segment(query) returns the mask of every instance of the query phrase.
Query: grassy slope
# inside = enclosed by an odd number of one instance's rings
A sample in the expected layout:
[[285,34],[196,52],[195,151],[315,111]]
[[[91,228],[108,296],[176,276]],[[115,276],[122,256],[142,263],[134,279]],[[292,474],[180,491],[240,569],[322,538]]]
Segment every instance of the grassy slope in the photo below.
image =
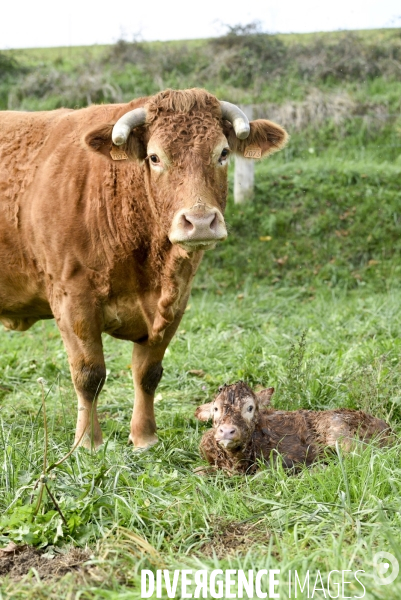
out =
[[[400,31],[396,29],[354,32],[341,32],[266,36],[252,45],[252,35],[243,43],[239,35],[232,45],[224,43],[224,37],[217,40],[196,40],[98,46],[10,50],[3,54],[15,58],[22,69],[22,73],[2,82],[0,69],[0,107],[27,110],[53,109],[62,106],[84,106],[87,101],[87,89],[92,87],[92,102],[108,102],[116,99],[127,101],[136,96],[151,94],[167,87],[183,88],[202,85],[218,96],[234,102],[276,102],[280,104],[291,99],[295,101],[304,100],[316,87],[328,93],[341,90],[359,102],[384,105],[389,113],[399,112],[401,83],[399,79]],[[351,62],[356,75],[342,73]],[[304,50],[313,47],[314,58]],[[378,66],[375,75],[371,73],[373,63]],[[235,65],[230,73],[230,62]],[[250,75],[256,70],[255,77]]]
[[[244,378],[254,384],[275,385],[274,405],[287,408],[348,406],[366,409],[389,421],[399,431],[401,395],[400,356],[400,153],[397,134],[387,128],[378,133],[355,125],[341,132],[329,124],[320,130],[294,133],[288,149],[257,167],[256,201],[252,206],[228,206],[229,240],[205,258],[195,282],[189,308],[164,360],[165,374],[158,390],[157,415],[161,443],[146,454],[134,454],[126,444],[133,393],[130,373],[131,345],[104,337],[108,379],[100,401],[101,421],[107,442],[103,450],[93,455],[81,449],[55,470],[57,477],[49,482],[69,526],[65,527],[46,494],[38,517],[33,521],[29,496],[42,468],[44,435],[39,377],[45,377],[49,438],[49,463],[61,458],[69,451],[75,423],[75,397],[61,340],[54,323],[39,323],[26,333],[0,332],[0,511],[7,511],[0,521],[2,546],[10,538],[40,545],[90,544],[98,570],[85,577],[70,575],[57,582],[3,582],[2,594],[12,598],[73,598],[79,588],[83,598],[140,598],[140,568],[280,568],[285,582],[288,570],[365,569],[366,598],[400,598],[401,588],[398,582],[389,589],[376,585],[371,574],[374,552],[387,549],[401,559],[400,526],[400,492],[401,470],[399,446],[389,450],[369,449],[341,459],[331,458],[326,469],[318,467],[293,475],[265,467],[256,477],[195,477],[192,469],[202,463],[197,448],[204,426],[193,420],[194,407],[210,398],[221,383]],[[370,92],[387,99],[397,96],[398,82],[367,82]],[[46,61],[60,50],[22,51],[34,61]],[[346,588],[346,595],[362,595],[361,587]],[[202,368],[206,375],[200,379],[188,371]],[[84,65],[89,49],[79,49]],[[76,58],[75,49],[69,49],[72,67]],[[368,88],[357,88],[362,98]]]
[[[62,47],[19,49],[9,50],[5,52],[12,55],[17,59],[24,63],[34,66],[39,66],[40,64],[71,59],[71,67],[74,68],[82,63],[98,58],[109,49],[109,45],[95,45],[93,46],[82,46]],[[302,42],[307,44],[317,40],[340,40],[343,34],[342,30],[335,32],[318,32],[303,34],[276,34],[275,36],[287,45]],[[363,30],[354,31],[367,42],[384,43],[393,38],[394,34],[394,29],[385,29]],[[165,47],[182,47],[197,48],[204,45],[205,41],[203,38],[198,40],[175,40],[167,42],[160,42],[156,41],[146,43],[152,48]]]

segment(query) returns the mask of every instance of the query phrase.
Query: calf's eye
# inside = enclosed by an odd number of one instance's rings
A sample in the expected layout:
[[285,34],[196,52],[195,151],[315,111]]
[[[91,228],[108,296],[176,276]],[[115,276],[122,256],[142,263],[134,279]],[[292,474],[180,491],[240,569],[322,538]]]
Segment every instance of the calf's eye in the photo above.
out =
[[214,411],[217,412],[218,411],[218,407],[214,407]]
[[247,410],[248,412],[252,412],[254,407],[253,406],[249,406]]
[[158,156],[154,154],[152,154],[151,156],[150,154],[150,159],[153,164],[159,164],[160,162],[160,160]]

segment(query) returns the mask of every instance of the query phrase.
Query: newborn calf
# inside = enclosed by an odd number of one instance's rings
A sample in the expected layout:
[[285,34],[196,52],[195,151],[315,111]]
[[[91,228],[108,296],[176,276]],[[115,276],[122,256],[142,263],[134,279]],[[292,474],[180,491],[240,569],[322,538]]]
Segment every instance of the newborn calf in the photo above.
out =
[[275,388],[269,388],[255,394],[244,381],[223,386],[214,401],[198,407],[194,415],[203,422],[213,418],[213,429],[204,433],[200,446],[201,453],[213,467],[240,472],[254,472],[257,468],[256,459],[268,460],[275,450],[282,456],[285,467],[292,467],[298,463],[309,465],[318,458],[324,456],[327,449],[335,447],[337,440],[344,451],[350,451],[355,445],[355,440],[363,440],[367,442],[377,437],[380,446],[390,443],[391,428],[384,421],[360,411],[345,409],[318,411],[307,410],[285,411],[267,408]]

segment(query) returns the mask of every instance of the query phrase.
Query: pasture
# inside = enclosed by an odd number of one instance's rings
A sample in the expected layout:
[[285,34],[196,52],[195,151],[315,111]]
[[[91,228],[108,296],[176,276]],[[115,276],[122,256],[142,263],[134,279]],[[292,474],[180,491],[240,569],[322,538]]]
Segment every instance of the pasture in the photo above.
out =
[[[333,159],[328,163],[313,157],[290,163],[278,158],[259,166],[257,197],[253,206],[228,206],[229,241],[206,256],[196,279],[188,310],[164,360],[165,373],[158,390],[157,414],[160,444],[145,453],[134,453],[126,441],[133,393],[130,369],[131,344],[104,337],[108,378],[98,406],[106,445],[97,453],[79,449],[52,471],[48,486],[60,510],[45,491],[36,516],[38,489],[32,490],[42,471],[45,438],[40,377],[44,378],[48,442],[48,466],[62,459],[70,450],[75,422],[75,396],[61,339],[53,322],[41,322],[25,333],[1,332],[1,542],[4,547],[9,540],[47,548],[51,557],[71,546],[89,547],[91,566],[60,578],[42,579],[36,572],[26,581],[3,580],[3,598],[74,598],[79,589],[81,598],[140,598],[140,570],[145,568],[232,569],[280,568],[283,582],[288,571],[365,570],[366,598],[398,598],[401,590],[397,581],[389,590],[374,583],[372,561],[376,551],[386,550],[400,558],[400,496],[401,468],[399,447],[388,449],[369,448],[365,452],[330,458],[326,468],[318,466],[295,475],[265,465],[256,476],[228,478],[222,473],[201,479],[192,470],[203,464],[197,449],[203,428],[192,416],[197,405],[211,398],[221,383],[244,379],[254,385],[275,385],[274,405],[286,408],[327,408],[341,406],[360,408],[390,421],[397,432],[401,404],[399,360],[401,332],[398,242],[399,226],[399,169],[387,163],[356,165]],[[350,595],[361,595],[363,589],[355,582],[346,589]]]
[[[289,598],[288,575],[296,569],[302,582],[309,570],[312,582],[309,597],[328,598],[327,586],[312,593],[318,570],[325,582],[331,570],[366,571],[360,578],[367,591],[363,598],[390,600],[401,597],[400,576],[391,586],[380,586],[374,578],[373,557],[379,551],[389,551],[401,562],[400,513],[401,463],[399,442],[391,450],[370,447],[293,474],[267,464],[255,475],[226,477],[222,472],[202,479],[192,471],[203,463],[197,450],[202,433],[208,426],[194,419],[195,407],[211,399],[221,383],[244,379],[253,386],[275,386],[273,405],[287,409],[348,407],[361,409],[388,421],[398,434],[401,420],[401,260],[399,81],[388,74],[350,76],[342,82],[339,74],[320,81],[326,104],[341,88],[365,111],[333,121],[329,115],[318,128],[309,122],[294,131],[288,149],[256,166],[256,196],[253,204],[236,206],[230,201],[226,211],[229,239],[206,255],[196,277],[187,311],[164,359],[164,375],[157,391],[156,414],[160,443],[146,453],[134,452],[127,442],[132,405],[131,344],[103,336],[108,375],[98,406],[105,443],[97,453],[81,449],[68,456],[75,431],[76,401],[65,352],[54,321],[38,323],[25,333],[0,331],[0,548],[12,541],[46,549],[46,557],[29,562],[33,569],[25,580],[23,562],[10,574],[0,570],[0,598],[25,599],[140,599],[141,569],[280,569],[280,599]],[[1,103],[17,108],[51,108],[58,105],[50,89],[47,99],[26,91],[36,77],[0,80]],[[16,59],[43,71],[43,61],[69,73],[73,60],[70,55],[59,56],[55,50],[14,53]],[[299,81],[293,92],[299,101],[308,102],[310,81],[290,72],[286,82]],[[273,102],[284,102],[288,95],[276,76],[272,86]],[[342,596],[361,597],[364,589],[352,578]],[[35,484],[43,473],[44,451],[47,447],[48,491]],[[366,32],[362,38],[386,44],[391,34]],[[121,68],[118,72],[124,100],[129,73]],[[62,568],[53,568],[72,548],[80,548]],[[231,81],[213,92],[237,94]],[[179,86],[191,85],[190,75],[183,68]],[[175,67],[167,84],[175,85],[179,67]],[[82,66],[85,71],[88,51],[81,48]],[[105,50],[99,47],[92,51],[94,61]],[[57,80],[46,75],[50,88]],[[257,100],[267,99],[267,87]],[[381,107],[388,117],[379,121]],[[298,598],[308,598],[298,589]]]

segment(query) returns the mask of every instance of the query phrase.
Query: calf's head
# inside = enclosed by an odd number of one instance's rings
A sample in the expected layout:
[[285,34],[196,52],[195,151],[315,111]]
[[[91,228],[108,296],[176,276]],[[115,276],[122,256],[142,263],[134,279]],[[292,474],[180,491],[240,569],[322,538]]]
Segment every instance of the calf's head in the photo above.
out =
[[213,420],[214,437],[217,443],[230,452],[237,452],[245,449],[251,439],[259,420],[260,410],[270,404],[270,398],[274,392],[274,388],[267,388],[255,394],[248,385],[241,381],[230,385],[225,385],[221,387],[215,399],[211,402],[200,406],[196,409],[195,416],[202,421]]
[[224,217],[227,195],[227,170],[230,154],[245,155],[249,147],[256,149],[256,156],[263,157],[283,148],[287,139],[287,134],[281,127],[265,120],[249,121],[239,108],[227,102],[221,102],[203,89],[167,90],[149,98],[144,106],[127,112],[112,127],[92,131],[84,138],[87,144],[112,160],[114,150],[121,149],[131,161],[143,161],[147,194],[153,212],[171,243],[179,245],[189,252],[212,247],[227,236]]

